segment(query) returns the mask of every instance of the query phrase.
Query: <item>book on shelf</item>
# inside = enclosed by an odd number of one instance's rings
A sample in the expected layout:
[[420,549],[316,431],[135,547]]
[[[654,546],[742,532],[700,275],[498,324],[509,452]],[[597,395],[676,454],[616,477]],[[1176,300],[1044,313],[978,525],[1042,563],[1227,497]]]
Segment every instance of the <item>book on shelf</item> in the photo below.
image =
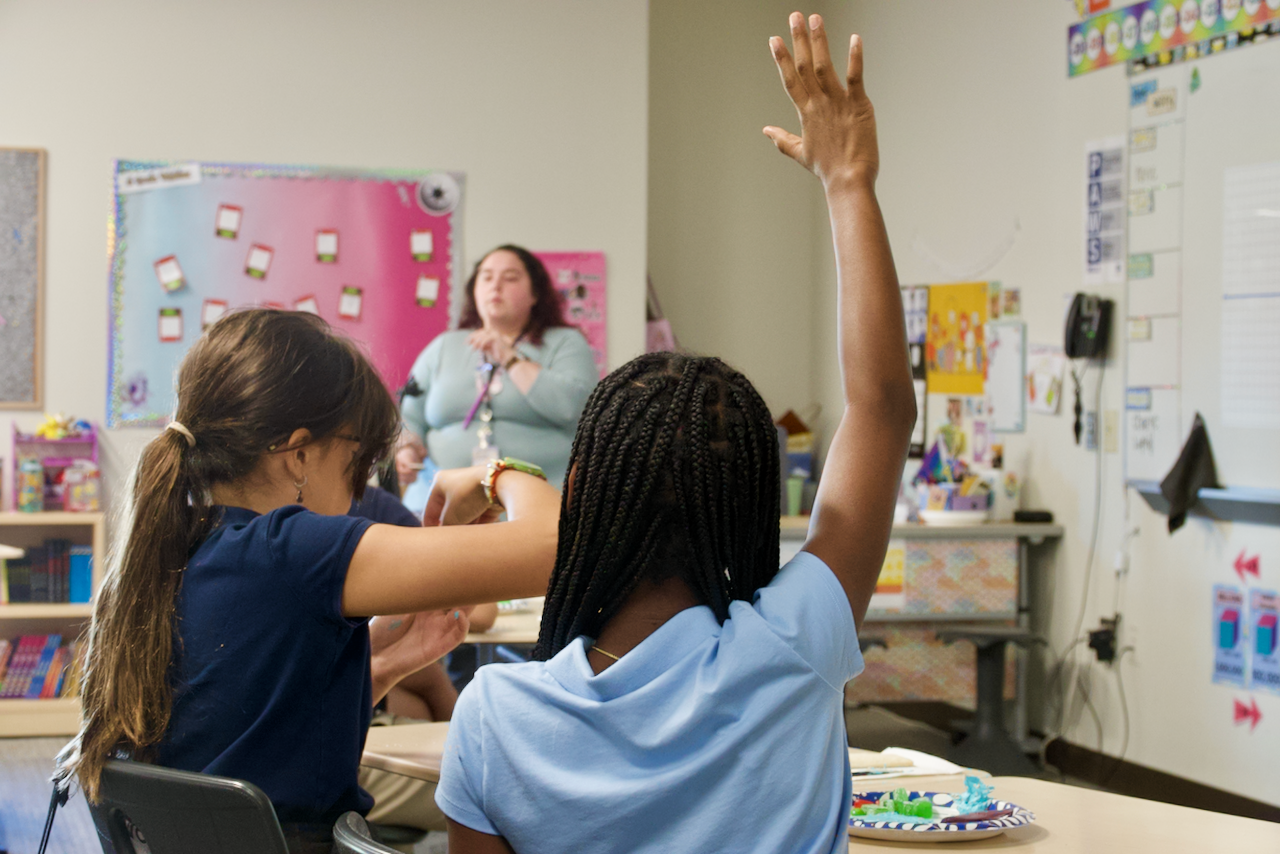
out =
[[0,641],[0,699],[47,699],[76,696],[79,689],[82,646],[77,640],[62,646],[60,634],[45,635],[29,635],[10,641]]
[[92,596],[92,548],[88,546],[73,546],[70,541],[63,539],[49,539],[41,546],[30,548],[24,558],[5,561],[0,577],[0,602],[15,603],[88,603]]

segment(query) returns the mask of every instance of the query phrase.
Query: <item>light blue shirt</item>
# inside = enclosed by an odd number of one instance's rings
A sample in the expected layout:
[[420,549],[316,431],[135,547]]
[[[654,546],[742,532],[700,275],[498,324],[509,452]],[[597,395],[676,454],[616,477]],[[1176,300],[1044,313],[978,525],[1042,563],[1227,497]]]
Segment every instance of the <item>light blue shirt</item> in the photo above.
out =
[[446,743],[436,801],[448,817],[475,830],[505,837],[517,852],[700,852],[715,851],[823,854],[847,851],[847,821],[852,790],[843,713],[843,685],[863,669],[848,597],[829,568],[817,557],[801,551],[751,603],[734,601],[723,627],[705,605],[680,612],[604,672],[595,676],[586,658],[587,638],[579,637],[548,662],[482,667],[457,702]]

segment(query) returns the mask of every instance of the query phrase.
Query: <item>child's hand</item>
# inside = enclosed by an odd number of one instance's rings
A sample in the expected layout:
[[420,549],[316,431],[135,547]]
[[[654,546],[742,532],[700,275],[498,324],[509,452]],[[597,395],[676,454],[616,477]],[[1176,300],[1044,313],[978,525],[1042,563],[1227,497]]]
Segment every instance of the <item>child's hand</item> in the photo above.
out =
[[863,61],[861,40],[856,34],[851,38],[847,71],[847,90],[836,77],[820,15],[811,15],[807,26],[801,13],[792,13],[790,21],[794,60],[779,36],[770,38],[770,47],[787,93],[795,105],[801,121],[801,137],[774,126],[764,127],[764,132],[782,152],[816,174],[827,188],[846,181],[874,181],[879,164],[874,111],[863,87]]
[[469,614],[473,608],[467,607],[374,618],[370,623],[371,671],[375,703],[400,680],[437,661],[462,643],[469,629]]
[[458,525],[492,521],[501,513],[490,504],[484,493],[481,483],[486,473],[485,467],[475,467],[439,471],[433,481],[430,495],[424,511],[423,525],[427,527],[443,525]]

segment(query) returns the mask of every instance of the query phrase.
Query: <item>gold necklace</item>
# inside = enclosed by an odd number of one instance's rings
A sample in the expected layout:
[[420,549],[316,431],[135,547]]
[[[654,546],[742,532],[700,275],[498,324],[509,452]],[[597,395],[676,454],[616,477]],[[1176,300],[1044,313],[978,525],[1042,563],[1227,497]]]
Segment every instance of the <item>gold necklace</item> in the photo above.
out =
[[597,652],[614,661],[620,661],[620,657],[606,651],[595,645],[592,645],[589,650]]

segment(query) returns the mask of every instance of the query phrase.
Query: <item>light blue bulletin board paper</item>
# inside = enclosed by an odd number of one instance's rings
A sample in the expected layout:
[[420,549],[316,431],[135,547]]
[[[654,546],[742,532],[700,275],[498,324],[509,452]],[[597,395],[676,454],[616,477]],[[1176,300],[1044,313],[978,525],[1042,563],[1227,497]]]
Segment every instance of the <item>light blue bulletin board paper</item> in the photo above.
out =
[[1212,636],[1214,647],[1214,659],[1213,682],[1244,687],[1246,682],[1244,596],[1240,588],[1230,585],[1213,585],[1213,613]]

